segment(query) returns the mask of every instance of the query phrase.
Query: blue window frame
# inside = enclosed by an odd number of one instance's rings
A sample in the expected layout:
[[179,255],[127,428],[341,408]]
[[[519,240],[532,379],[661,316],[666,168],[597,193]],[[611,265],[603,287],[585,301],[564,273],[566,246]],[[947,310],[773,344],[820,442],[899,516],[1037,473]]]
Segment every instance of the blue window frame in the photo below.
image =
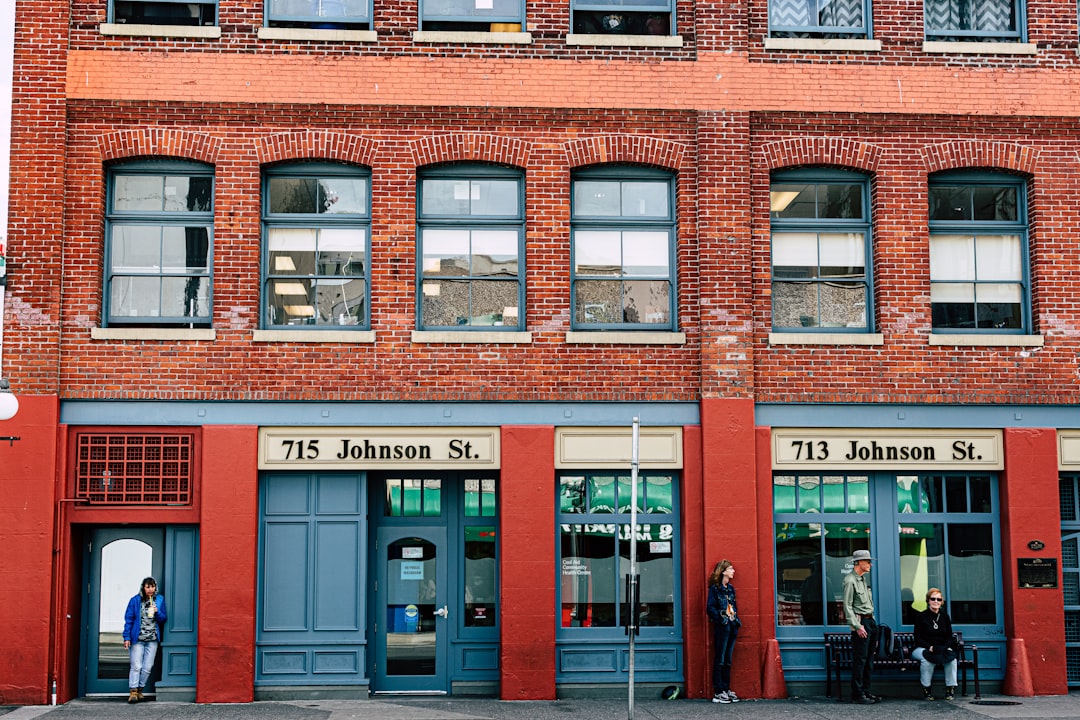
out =
[[341,165],[317,163],[305,163],[271,168],[264,175],[263,201],[264,249],[263,257],[264,327],[279,329],[367,329],[369,325],[370,174],[367,170]]
[[1026,12],[1024,0],[924,0],[925,33],[927,40],[940,41],[982,41],[1023,42],[1026,31]]
[[516,24],[523,27],[525,20],[525,0],[479,0],[467,2],[460,0],[420,0],[421,29],[428,31],[491,31],[491,24]]
[[769,25],[770,37],[785,38],[870,38],[870,0],[769,0]]
[[214,177],[212,167],[193,163],[146,161],[115,166],[108,170],[107,183],[105,290],[106,325],[168,325],[206,328],[211,322],[211,273]]
[[308,27],[320,29],[342,29],[367,30],[371,28],[372,8],[372,0],[266,0],[265,9],[265,18],[268,26],[279,27]]
[[524,304],[524,180],[521,171],[492,165],[450,165],[422,171],[419,176],[417,206],[419,284],[417,302],[418,326],[421,330],[443,329],[517,331],[525,327]]
[[630,0],[626,2],[619,0],[571,0],[571,20],[573,33],[583,34],[636,35],[671,35],[675,32],[674,9],[673,0]]
[[866,175],[840,170],[814,169],[773,173],[770,189],[772,299],[772,324],[775,331],[867,333],[873,331],[872,292],[872,245],[870,215],[870,181]]
[[215,26],[217,22],[217,0],[190,0],[186,1],[168,0],[112,0],[109,5],[109,22],[124,24],[171,25],[184,26]]
[[629,166],[612,166],[577,172],[572,179],[572,324],[575,329],[676,330],[675,193],[674,177],[669,172]]
[[1025,180],[1005,174],[959,173],[940,174],[931,178],[929,192],[930,267],[932,322],[934,331],[1021,334],[1031,332],[1030,313],[1028,243]]

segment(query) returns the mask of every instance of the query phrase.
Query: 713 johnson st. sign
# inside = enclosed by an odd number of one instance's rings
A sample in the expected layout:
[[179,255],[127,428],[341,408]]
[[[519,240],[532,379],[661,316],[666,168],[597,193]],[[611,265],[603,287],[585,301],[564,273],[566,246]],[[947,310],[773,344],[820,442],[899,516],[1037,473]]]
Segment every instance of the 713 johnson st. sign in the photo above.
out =
[[772,430],[773,470],[820,468],[878,469],[911,468],[932,470],[965,469],[999,470],[1003,468],[1002,436],[999,430],[986,429],[968,430],[912,430],[795,429],[785,428]]
[[324,469],[423,468],[499,469],[499,428],[480,427],[454,428],[367,428],[359,427],[339,428],[260,428],[259,469],[294,468]]

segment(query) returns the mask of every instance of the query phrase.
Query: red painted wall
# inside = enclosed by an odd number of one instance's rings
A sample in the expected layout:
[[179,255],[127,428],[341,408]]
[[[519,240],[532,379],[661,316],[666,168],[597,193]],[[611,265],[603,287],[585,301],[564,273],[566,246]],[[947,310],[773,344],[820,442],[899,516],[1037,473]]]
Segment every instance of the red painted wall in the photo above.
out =
[[501,433],[500,571],[501,595],[500,623],[501,633],[500,644],[501,698],[507,700],[539,700],[555,698],[555,541],[555,495],[552,483],[555,476],[554,428],[549,426],[503,426]]
[[20,396],[20,409],[14,418],[0,422],[0,436],[18,436],[18,441],[0,440],[0,526],[4,535],[0,557],[0,654],[0,704],[41,704],[47,701],[55,589],[52,585],[53,563],[56,461],[57,447],[58,399],[54,396]]
[[258,515],[257,427],[249,426],[207,426],[203,430],[202,514],[200,532],[200,560],[196,702],[251,702],[254,696]]
[[[1061,619],[1064,615],[1063,597],[1061,589],[1018,589],[1017,560],[1023,557],[1061,558],[1057,433],[1052,429],[1009,429],[1004,432],[1005,466],[1001,487],[1002,579],[1004,587],[1005,632],[1010,641],[1004,690],[1007,694],[1028,695],[1062,694],[1067,692],[1066,663]],[[1043,550],[1033,551],[1027,545],[1032,539],[1045,543]]]
[[700,426],[685,426],[683,430],[683,459],[681,504],[682,516],[682,582],[684,645],[684,668],[687,696],[692,697],[711,697],[711,658],[709,652],[711,630],[706,613],[706,598],[703,579],[711,569],[705,557],[704,537],[707,520],[704,511],[704,489],[702,465],[702,434]]

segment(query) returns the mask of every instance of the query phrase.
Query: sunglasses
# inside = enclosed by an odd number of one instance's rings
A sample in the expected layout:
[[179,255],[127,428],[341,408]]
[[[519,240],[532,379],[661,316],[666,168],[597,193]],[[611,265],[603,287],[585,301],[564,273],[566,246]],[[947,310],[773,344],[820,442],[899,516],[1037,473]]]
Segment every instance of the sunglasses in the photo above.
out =
[[932,597],[928,599],[931,602],[943,602],[943,598],[939,597]]

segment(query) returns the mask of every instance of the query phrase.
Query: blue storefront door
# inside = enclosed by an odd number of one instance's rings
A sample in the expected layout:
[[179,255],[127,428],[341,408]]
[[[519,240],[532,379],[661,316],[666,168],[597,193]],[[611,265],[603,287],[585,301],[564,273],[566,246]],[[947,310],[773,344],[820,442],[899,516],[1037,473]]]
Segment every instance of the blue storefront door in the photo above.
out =
[[375,617],[375,652],[374,687],[378,693],[449,693],[448,640],[452,624],[447,573],[447,535],[445,526],[414,525],[406,527],[383,527],[378,530],[376,555],[377,579]]

